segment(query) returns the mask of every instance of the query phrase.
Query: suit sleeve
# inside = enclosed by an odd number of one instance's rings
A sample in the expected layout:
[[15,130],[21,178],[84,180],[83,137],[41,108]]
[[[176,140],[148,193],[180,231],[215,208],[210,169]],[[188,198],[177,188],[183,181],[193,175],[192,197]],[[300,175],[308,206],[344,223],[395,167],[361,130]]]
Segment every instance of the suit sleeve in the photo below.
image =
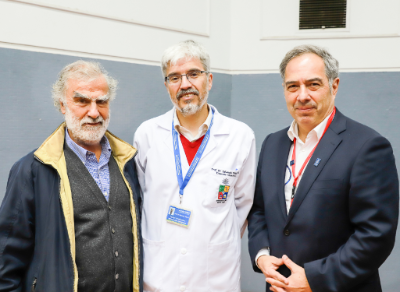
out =
[[0,292],[11,291],[20,291],[21,287],[21,283],[32,256],[34,244],[34,195],[32,179],[30,171],[24,170],[21,161],[14,165],[10,172],[5,196],[0,209]]
[[246,219],[252,205],[253,201],[254,194],[255,176],[256,160],[255,147],[255,138],[253,132],[249,128],[249,132],[251,132],[247,140],[251,143],[249,148],[247,157],[243,164],[238,178],[235,184],[235,204],[237,212],[238,220],[241,230],[241,235],[243,234],[245,229],[247,225]]
[[253,131],[249,129],[248,131],[252,133],[251,134],[246,141],[250,141],[250,145],[248,154],[241,168],[239,176],[235,184],[235,203],[240,229],[241,227],[241,235],[243,235],[245,228],[246,230],[247,223],[246,219],[251,207],[253,203],[254,193],[255,176],[256,160],[256,152],[255,139]]
[[256,182],[254,200],[253,205],[248,216],[248,244],[251,261],[254,271],[261,273],[261,270],[256,266],[255,261],[256,256],[259,251],[264,248],[269,246],[268,232],[264,212],[264,202],[262,186],[261,182],[262,170],[264,162],[263,159],[263,154],[265,151],[265,145],[267,142],[269,135],[264,141],[261,150],[257,169],[256,178]]
[[399,198],[399,182],[392,149],[389,142],[384,137],[376,137],[366,142],[360,150],[352,169],[348,193],[349,219],[354,228],[354,232],[345,244],[334,253],[325,258],[310,262],[304,264],[307,278],[313,292],[326,291],[350,291],[353,286],[365,280],[374,273],[376,273],[381,264],[385,261],[393,249],[398,220]]

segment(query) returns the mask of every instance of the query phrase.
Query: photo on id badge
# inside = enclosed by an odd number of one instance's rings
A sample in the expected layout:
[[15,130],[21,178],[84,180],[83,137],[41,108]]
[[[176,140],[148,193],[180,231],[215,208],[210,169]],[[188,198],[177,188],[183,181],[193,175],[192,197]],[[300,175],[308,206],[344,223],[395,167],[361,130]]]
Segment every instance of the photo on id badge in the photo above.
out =
[[173,216],[175,212],[175,208],[171,206],[170,209],[169,213],[172,217]]

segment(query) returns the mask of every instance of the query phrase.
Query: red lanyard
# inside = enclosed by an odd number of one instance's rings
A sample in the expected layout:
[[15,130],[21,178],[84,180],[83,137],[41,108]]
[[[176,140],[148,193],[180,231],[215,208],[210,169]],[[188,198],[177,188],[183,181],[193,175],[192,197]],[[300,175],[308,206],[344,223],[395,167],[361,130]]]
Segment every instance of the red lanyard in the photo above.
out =
[[291,205],[292,205],[296,188],[297,186],[297,182],[303,171],[305,167],[308,163],[314,152],[320,141],[324,135],[331,123],[335,115],[336,110],[335,106],[334,109],[329,118],[323,133],[321,137],[316,145],[311,151],[304,162],[297,176],[295,176],[295,170],[296,150],[296,138],[294,138],[293,143],[294,143],[291,162],[290,162],[292,170],[293,177],[294,179],[291,198]]

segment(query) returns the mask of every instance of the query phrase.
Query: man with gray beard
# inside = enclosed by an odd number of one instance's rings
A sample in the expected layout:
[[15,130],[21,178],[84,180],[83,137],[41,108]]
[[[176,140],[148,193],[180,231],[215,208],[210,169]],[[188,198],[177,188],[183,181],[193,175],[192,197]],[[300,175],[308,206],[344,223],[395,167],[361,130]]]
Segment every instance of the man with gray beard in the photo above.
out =
[[252,130],[245,124],[221,115],[214,106],[207,104],[208,92],[212,88],[213,76],[210,72],[210,63],[209,56],[204,47],[197,43],[189,40],[173,46],[166,50],[162,58],[162,70],[165,85],[174,107],[165,114],[145,122],[135,131],[134,146],[140,150],[135,159],[137,166],[139,180],[143,195],[143,206],[142,223],[144,250],[144,291],[240,291],[240,238],[246,226],[245,220],[253,201],[255,170],[255,138]]
[[110,103],[115,97],[117,83],[98,63],[82,61],[78,61],[66,66],[60,73],[59,78],[53,86],[53,104],[64,114],[65,120],[43,143],[38,149],[30,153],[17,162],[11,169],[6,192],[0,211],[0,291],[72,291],[77,292],[142,291],[142,250],[140,226],[141,200],[134,159],[137,150],[107,131],[110,119]]

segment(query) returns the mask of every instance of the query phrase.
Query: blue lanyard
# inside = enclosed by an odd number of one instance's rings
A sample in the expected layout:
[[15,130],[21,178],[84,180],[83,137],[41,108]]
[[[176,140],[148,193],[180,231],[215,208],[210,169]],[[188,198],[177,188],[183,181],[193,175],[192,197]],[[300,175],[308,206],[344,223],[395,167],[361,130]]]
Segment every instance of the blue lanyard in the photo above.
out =
[[183,181],[181,162],[179,147],[179,143],[178,134],[174,127],[174,121],[172,121],[172,127],[173,143],[176,171],[179,186],[180,202],[181,205],[184,190],[191,178],[201,158],[210,138],[210,131],[213,124],[214,115],[214,111],[211,107],[212,113],[212,118],[208,129],[198,150],[185,177]]

